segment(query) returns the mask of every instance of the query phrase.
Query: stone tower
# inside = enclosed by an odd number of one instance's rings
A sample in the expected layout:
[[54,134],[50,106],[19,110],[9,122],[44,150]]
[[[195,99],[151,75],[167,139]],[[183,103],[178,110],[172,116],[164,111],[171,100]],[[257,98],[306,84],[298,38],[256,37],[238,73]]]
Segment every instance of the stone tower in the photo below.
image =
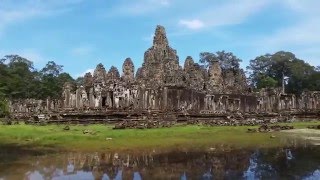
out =
[[131,59],[130,58],[126,58],[123,64],[122,69],[123,73],[122,74],[122,80],[126,83],[132,83],[134,80],[134,65]]
[[94,71],[93,76],[94,83],[98,83],[103,84],[106,82],[106,71],[104,67],[101,63],[99,63]]
[[215,61],[209,66],[208,75],[207,88],[208,92],[213,93],[221,93],[223,90],[223,84],[224,84],[222,75],[222,71],[220,66],[219,61]]
[[198,91],[203,91],[205,87],[205,69],[202,68],[198,63],[194,63],[194,61],[191,56],[188,56],[185,61],[184,66],[184,71],[186,75],[187,86],[188,86],[192,89],[194,89]]
[[164,27],[159,25],[156,27],[155,34],[153,40],[153,47],[158,48],[166,49],[169,45],[168,40],[166,36],[166,32]]
[[119,80],[120,78],[120,74],[118,70],[115,66],[111,66],[107,74],[107,81],[111,82],[115,82]]
[[137,77],[137,81],[145,83],[146,86],[155,87],[163,86],[165,84],[173,84],[177,81],[176,77],[181,69],[179,66],[179,61],[176,50],[172,49],[169,45],[165,30],[163,26],[158,25],[156,28],[155,33],[153,40],[153,46],[147,50],[144,54],[144,60],[141,69],[139,69],[139,73]]

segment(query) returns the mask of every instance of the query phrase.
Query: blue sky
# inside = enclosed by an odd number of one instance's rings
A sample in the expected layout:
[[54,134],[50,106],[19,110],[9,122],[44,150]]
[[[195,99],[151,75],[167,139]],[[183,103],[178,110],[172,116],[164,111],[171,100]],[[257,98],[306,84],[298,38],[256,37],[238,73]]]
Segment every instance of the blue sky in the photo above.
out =
[[88,71],[92,71],[100,61],[108,70],[112,64],[120,69],[125,58],[131,57],[134,62],[136,68],[142,65],[144,52],[152,45],[152,37],[157,23],[165,26],[171,47],[177,50],[181,65],[189,54],[198,62],[200,52],[205,51],[215,52],[221,50],[231,51],[243,60],[241,66],[246,67],[249,61],[257,56],[282,50],[294,52],[297,57],[305,60],[312,65],[320,65],[320,0],[314,0],[166,0],[0,0],[0,57],[9,54],[18,54],[33,61],[36,68],[40,69],[49,61],[53,61],[64,66],[64,71],[76,77]]

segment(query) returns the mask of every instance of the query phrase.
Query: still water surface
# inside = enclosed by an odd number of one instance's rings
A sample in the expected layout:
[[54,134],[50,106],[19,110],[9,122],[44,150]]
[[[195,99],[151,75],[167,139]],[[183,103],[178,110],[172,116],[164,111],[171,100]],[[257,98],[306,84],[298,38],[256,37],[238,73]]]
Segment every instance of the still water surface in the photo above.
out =
[[183,180],[188,179],[304,179],[308,180],[315,179],[320,179],[320,146],[304,146],[302,147],[293,147],[266,149],[250,149],[232,150],[214,149],[199,151],[175,151],[157,152],[155,151],[141,154],[133,153],[67,153],[50,155],[32,156],[23,159],[0,163],[0,180],[23,179],[30,179],[34,180],[49,179],[58,180],[81,179],[85,180],[96,179],[102,179],[106,180],[113,179],[117,180],[124,179],[179,179]]

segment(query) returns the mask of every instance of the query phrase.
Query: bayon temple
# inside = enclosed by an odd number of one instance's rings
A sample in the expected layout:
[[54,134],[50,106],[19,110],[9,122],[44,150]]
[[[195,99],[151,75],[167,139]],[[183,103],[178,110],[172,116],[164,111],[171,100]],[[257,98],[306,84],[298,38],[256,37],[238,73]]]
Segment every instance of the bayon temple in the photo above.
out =
[[144,119],[150,117],[157,117],[162,120],[173,118],[177,120],[181,119],[227,117],[233,114],[239,114],[242,118],[263,115],[275,115],[287,114],[299,116],[319,116],[320,104],[320,92],[305,92],[300,96],[284,93],[281,88],[263,89],[259,92],[252,92],[247,83],[244,71],[240,70],[231,70],[223,71],[218,61],[205,68],[194,62],[193,58],[189,56],[185,59],[183,67],[179,64],[179,58],[176,50],[170,47],[164,27],[157,25],[152,46],[144,54],[143,64],[137,69],[130,58],[124,60],[121,73],[114,65],[107,71],[102,64],[98,64],[94,72],[85,74],[83,84],[76,87],[70,83],[65,83],[61,99],[36,100],[30,99],[10,102],[10,111],[14,114],[22,116],[32,116],[38,114],[50,114],[57,119],[101,119],[107,121],[129,119]]

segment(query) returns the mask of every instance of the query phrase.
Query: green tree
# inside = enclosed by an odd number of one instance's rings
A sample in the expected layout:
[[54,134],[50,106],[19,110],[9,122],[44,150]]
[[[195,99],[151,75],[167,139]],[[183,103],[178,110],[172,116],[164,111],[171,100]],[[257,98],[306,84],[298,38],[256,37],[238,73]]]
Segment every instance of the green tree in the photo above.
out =
[[84,85],[84,77],[81,76],[79,77],[75,80],[75,82],[77,86]]
[[[21,57],[17,55],[7,55],[1,60],[2,64],[0,65],[2,70],[0,74],[1,78],[0,84],[0,88],[2,92],[7,97],[11,99],[27,98],[31,98],[32,96],[32,92],[34,91],[33,87],[34,73],[36,72],[33,66],[33,63],[25,58]],[[4,62],[6,62],[9,64],[4,64]]]
[[239,70],[240,68],[240,62],[242,62],[242,60],[237,57],[231,52],[221,51],[219,51],[215,53],[207,52],[201,52],[200,55],[200,63],[204,64],[206,68],[212,64],[217,61],[219,62],[222,70],[231,70],[229,69],[235,70]]
[[8,68],[6,64],[4,63],[5,61],[5,59],[0,59],[0,94],[5,95],[6,92],[8,92],[7,85],[7,84],[9,81],[8,76],[9,76],[8,72]]
[[316,72],[312,74],[311,74],[308,79],[307,82],[307,87],[306,89],[313,91],[320,91],[320,72]]
[[74,79],[67,73],[62,73],[63,69],[62,70],[63,65],[58,65],[54,62],[53,61],[49,61],[46,65],[40,72],[41,83],[40,90],[39,94],[41,99],[44,99],[49,97],[53,98],[57,98],[61,97],[62,91],[63,86],[65,82],[74,82]]
[[[270,87],[279,86],[285,85],[286,93],[292,93],[299,94],[306,89],[311,90],[315,90],[308,85],[310,76],[316,72],[314,67],[310,65],[304,61],[299,59],[291,52],[280,51],[273,54],[267,54],[256,58],[250,61],[250,64],[247,68],[251,73],[249,77],[252,84],[255,88],[260,89],[266,87]],[[284,79],[286,79],[286,83],[285,84]]]
[[4,117],[8,115],[9,115],[9,109],[8,102],[3,93],[1,91],[0,94],[0,117]]
[[59,76],[62,71],[63,71],[63,67],[62,65],[58,65],[53,61],[49,61],[45,66],[40,72],[41,73],[44,75],[51,75],[55,77]]
[[54,98],[60,98],[62,93],[62,88],[65,82],[69,82],[74,83],[74,79],[67,73],[63,73],[63,65],[58,65],[53,61],[49,61],[41,71],[37,71],[34,67],[32,61],[29,60],[18,55],[8,55],[1,59],[0,60],[0,98],[1,113],[6,108],[7,99],[21,99],[30,98],[41,99],[45,99],[49,97]]
[[261,75],[263,76],[258,78],[261,80],[257,82],[257,85],[258,89],[270,87],[276,87],[277,85],[277,81],[271,77],[267,76],[265,76]]

